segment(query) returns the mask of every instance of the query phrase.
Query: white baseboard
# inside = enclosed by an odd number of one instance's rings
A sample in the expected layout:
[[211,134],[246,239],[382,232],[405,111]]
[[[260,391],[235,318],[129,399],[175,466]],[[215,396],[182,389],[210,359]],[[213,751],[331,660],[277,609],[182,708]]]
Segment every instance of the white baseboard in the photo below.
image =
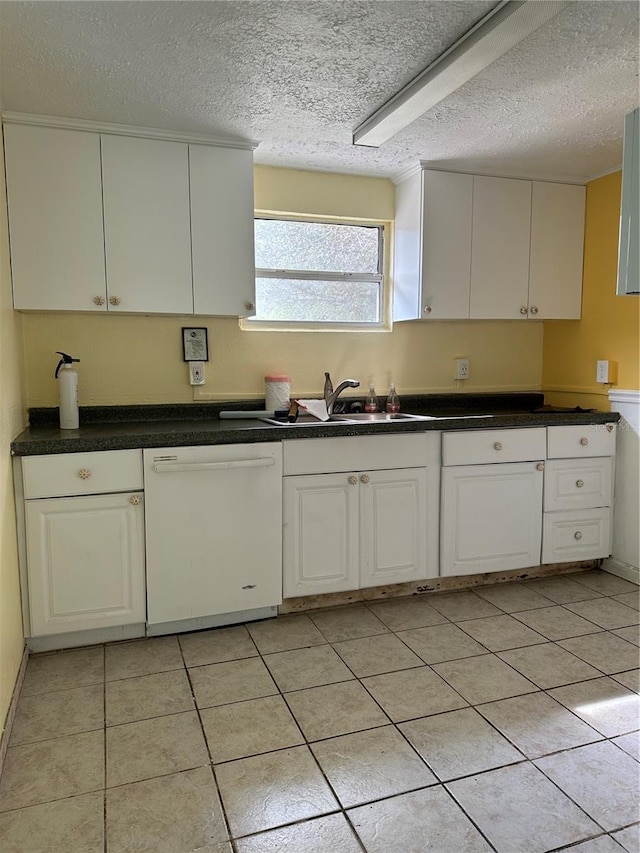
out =
[[0,776],[2,775],[3,767],[17,708],[18,701],[22,687],[29,655],[29,651],[25,645],[22,657],[6,719],[4,729],[0,738]]
[[603,570],[634,583],[640,585],[640,572],[639,568],[619,561],[613,558],[608,558],[603,561]]

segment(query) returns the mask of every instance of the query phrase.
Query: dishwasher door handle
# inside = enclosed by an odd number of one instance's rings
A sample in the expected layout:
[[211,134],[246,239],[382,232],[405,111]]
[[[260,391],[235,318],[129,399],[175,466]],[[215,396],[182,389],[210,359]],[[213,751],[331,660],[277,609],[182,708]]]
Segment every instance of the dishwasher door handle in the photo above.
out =
[[242,468],[272,467],[275,463],[274,457],[267,457],[265,458],[260,458],[236,460],[230,460],[215,462],[200,462],[186,463],[164,461],[153,463],[153,470],[158,473],[167,473],[209,471]]

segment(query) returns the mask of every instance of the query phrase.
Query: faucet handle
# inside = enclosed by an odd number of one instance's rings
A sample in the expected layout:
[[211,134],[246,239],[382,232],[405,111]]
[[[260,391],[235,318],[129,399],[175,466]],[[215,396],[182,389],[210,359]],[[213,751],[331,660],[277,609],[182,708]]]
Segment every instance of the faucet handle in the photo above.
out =
[[329,398],[334,391],[333,386],[329,372],[325,372],[325,377],[324,390],[323,395],[326,402]]

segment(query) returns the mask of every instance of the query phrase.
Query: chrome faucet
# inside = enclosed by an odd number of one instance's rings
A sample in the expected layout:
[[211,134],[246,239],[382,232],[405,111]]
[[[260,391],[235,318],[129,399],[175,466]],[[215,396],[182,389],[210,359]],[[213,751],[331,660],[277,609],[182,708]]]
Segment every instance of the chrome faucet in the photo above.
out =
[[359,387],[360,383],[358,380],[348,379],[342,381],[334,391],[333,389],[329,373],[325,373],[325,382],[324,397],[328,414],[332,415],[335,403],[342,391],[349,387],[354,388]]

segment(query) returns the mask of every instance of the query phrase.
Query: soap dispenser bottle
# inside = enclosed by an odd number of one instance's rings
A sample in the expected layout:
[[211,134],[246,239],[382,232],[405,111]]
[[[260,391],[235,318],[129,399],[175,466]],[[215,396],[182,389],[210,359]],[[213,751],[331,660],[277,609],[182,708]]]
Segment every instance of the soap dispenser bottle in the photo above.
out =
[[57,352],[62,357],[57,366],[54,377],[59,380],[59,393],[60,403],[59,407],[60,429],[77,429],[79,425],[78,386],[78,374],[72,364],[79,363],[79,360],[63,352]]
[[386,402],[386,411],[389,413],[396,413],[400,411],[400,400],[398,396],[396,391],[395,384],[391,382],[389,393]]
[[369,391],[367,396],[365,402],[364,408],[366,413],[374,413],[378,411],[378,402],[375,390],[373,383],[369,384]]

